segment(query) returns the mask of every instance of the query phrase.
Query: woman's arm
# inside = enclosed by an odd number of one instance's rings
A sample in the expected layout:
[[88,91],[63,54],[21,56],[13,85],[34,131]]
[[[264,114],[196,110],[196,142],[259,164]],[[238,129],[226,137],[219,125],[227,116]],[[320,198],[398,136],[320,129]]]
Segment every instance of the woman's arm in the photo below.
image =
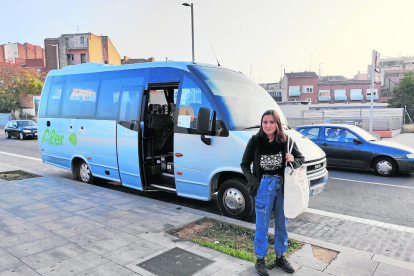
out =
[[246,147],[245,151],[243,155],[242,161],[240,165],[243,172],[247,180],[249,185],[253,187],[259,187],[260,185],[260,180],[256,177],[254,175],[251,171],[251,165],[254,159],[255,149],[251,148],[253,147],[253,138],[251,138],[248,143]]

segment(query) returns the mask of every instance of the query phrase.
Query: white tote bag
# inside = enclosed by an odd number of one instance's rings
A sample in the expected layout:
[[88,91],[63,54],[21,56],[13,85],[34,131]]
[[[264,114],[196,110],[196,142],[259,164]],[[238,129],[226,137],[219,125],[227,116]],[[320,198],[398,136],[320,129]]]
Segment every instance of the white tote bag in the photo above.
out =
[[[289,162],[290,166],[286,166],[284,176],[284,212],[286,218],[295,218],[306,210],[308,206],[309,202],[309,185],[306,168],[302,167],[294,169],[291,163]],[[287,144],[288,153],[291,153],[293,148],[293,142],[289,136]]]

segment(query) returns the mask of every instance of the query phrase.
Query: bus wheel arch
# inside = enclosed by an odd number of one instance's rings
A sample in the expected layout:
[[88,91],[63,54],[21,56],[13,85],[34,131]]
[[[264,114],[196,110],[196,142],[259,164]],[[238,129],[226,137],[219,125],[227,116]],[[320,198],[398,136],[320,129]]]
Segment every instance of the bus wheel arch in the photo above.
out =
[[71,168],[72,166],[72,176],[74,180],[77,180],[81,182],[88,183],[92,183],[94,178],[92,174],[92,172],[87,162],[83,159],[79,157],[75,157],[74,159],[73,157]]
[[217,197],[217,202],[221,213],[226,216],[237,219],[242,220],[247,220],[253,216],[254,212],[254,200],[252,196],[248,194],[247,189],[247,182],[242,175],[235,173],[231,173],[224,176],[220,176],[221,182],[219,182],[218,192]]

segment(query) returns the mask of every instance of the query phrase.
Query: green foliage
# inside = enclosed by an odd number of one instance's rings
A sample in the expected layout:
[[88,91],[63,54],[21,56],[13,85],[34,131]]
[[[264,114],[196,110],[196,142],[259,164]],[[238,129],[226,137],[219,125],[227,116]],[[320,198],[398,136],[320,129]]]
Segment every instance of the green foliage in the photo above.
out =
[[40,95],[45,78],[45,74],[39,73],[33,68],[27,68],[19,67],[18,65],[9,63],[0,63],[0,111],[4,111],[9,112],[20,108],[20,97],[26,95]]
[[413,72],[405,72],[404,77],[398,85],[394,88],[393,93],[393,98],[388,101],[389,105],[388,107],[399,108],[404,108],[405,105],[408,113],[412,118],[414,114],[414,83]]

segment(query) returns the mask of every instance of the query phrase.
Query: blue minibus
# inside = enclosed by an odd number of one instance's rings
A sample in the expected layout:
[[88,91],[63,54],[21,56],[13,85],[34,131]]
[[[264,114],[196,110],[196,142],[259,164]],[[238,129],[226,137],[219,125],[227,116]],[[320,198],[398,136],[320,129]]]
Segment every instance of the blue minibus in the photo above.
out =
[[73,171],[74,178],[90,184],[95,177],[120,182],[124,186],[143,191],[160,190],[175,193],[179,196],[208,201],[216,194],[219,208],[224,215],[246,221],[254,213],[254,199],[247,193],[246,180],[240,168],[241,159],[249,138],[258,131],[261,115],[268,109],[274,109],[279,113],[286,131],[296,142],[305,157],[310,184],[310,193],[315,194],[322,191],[328,177],[324,152],[310,140],[288,127],[285,117],[277,104],[266,91],[241,73],[218,66],[187,62],[153,62],[118,66],[90,63],[66,67],[60,70],[49,71],[43,88],[38,117],[38,143],[43,162]]

